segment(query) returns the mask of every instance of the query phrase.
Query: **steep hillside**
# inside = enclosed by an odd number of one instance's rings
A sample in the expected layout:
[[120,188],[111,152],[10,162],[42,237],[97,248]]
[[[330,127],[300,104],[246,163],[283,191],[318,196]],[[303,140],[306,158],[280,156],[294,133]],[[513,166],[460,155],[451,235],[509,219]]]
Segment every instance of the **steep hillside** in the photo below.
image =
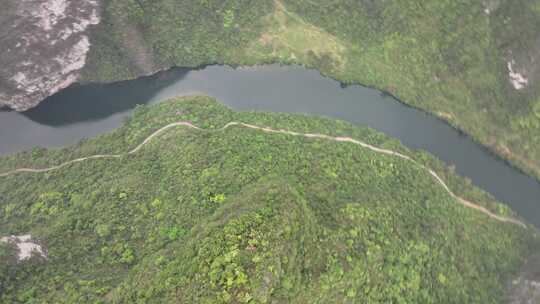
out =
[[0,16],[0,69],[0,107],[8,106],[13,109],[20,111],[29,109],[39,104],[42,100],[79,80],[81,70],[85,65],[87,57],[91,44],[89,36],[90,28],[100,23],[100,13],[101,9],[99,0],[3,0]]
[[[540,178],[540,57],[540,0],[492,0],[372,1],[268,0],[255,2],[240,0],[218,1],[182,1],[170,0],[148,1],[118,0],[105,2],[104,21],[93,37],[93,44],[84,76],[87,80],[107,81],[133,77],[145,71],[173,66],[196,66],[209,63],[254,64],[275,62],[306,65],[345,83],[360,83],[387,91],[406,103],[430,112],[470,135],[493,151],[536,177]],[[133,31],[139,33],[134,39]]]
[[401,1],[343,0],[330,2],[321,0],[226,0],[185,1],[171,0],[91,0],[78,2],[65,0],[14,1],[10,0],[0,17],[5,33],[0,32],[0,62],[6,67],[0,75],[0,103],[22,111],[34,106],[43,98],[76,81],[84,82],[91,81],[105,82],[133,78],[173,66],[195,67],[203,64],[222,63],[237,65],[276,62],[288,64],[296,63],[314,68],[345,83],[360,83],[389,92],[406,103],[425,110],[445,120],[530,174],[540,178],[540,0],[429,0]]
[[[60,150],[35,150],[0,159],[0,173],[11,172],[0,177],[0,299],[5,302],[87,303],[335,303],[497,303],[503,300],[504,284],[521,265],[537,242],[533,235],[534,228],[502,220],[516,218],[511,211],[465,181],[427,154],[408,150],[395,141],[369,129],[361,129],[340,121],[296,115],[234,112],[206,97],[192,97],[164,103],[150,108],[140,107],[126,125],[112,133]],[[39,248],[29,260],[21,256],[23,246]],[[12,170],[22,168],[52,168],[46,172],[21,172]],[[101,155],[58,167],[53,167],[68,161],[97,154]]]

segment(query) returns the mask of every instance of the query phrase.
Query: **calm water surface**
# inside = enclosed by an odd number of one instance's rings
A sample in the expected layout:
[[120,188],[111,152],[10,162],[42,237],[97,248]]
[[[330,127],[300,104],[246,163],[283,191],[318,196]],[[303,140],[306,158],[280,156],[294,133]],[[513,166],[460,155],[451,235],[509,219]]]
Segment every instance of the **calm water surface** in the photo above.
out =
[[391,97],[385,96],[378,91],[356,85],[342,88],[338,82],[321,76],[318,72],[294,66],[284,67],[271,65],[267,66],[235,69],[222,66],[210,66],[200,70],[175,69],[149,77],[115,84],[99,84],[71,87],[49,98],[36,108],[24,113],[0,112],[0,154],[8,154],[38,146],[49,147],[58,147],[72,144],[83,138],[92,137],[118,127],[137,104],[152,104],[171,97],[199,94],[214,96],[223,103],[237,110],[255,110],[315,114],[349,121],[360,126],[368,126],[398,139],[410,148],[427,150],[450,165],[455,165],[456,172],[471,179],[474,184],[493,194],[496,198],[508,204],[528,221],[540,227],[540,184],[491,155],[484,149],[443,122],[429,115],[401,104]]

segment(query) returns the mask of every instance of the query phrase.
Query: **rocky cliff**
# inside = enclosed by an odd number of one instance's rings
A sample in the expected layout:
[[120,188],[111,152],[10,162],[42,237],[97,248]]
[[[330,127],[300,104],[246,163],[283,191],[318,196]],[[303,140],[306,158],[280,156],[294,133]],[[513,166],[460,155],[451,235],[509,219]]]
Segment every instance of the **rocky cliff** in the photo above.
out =
[[6,106],[19,111],[25,110],[37,105],[40,101],[75,82],[79,76],[79,72],[85,65],[87,53],[90,47],[89,29],[100,22],[100,0],[10,0],[3,3],[0,12],[0,67],[0,106]]

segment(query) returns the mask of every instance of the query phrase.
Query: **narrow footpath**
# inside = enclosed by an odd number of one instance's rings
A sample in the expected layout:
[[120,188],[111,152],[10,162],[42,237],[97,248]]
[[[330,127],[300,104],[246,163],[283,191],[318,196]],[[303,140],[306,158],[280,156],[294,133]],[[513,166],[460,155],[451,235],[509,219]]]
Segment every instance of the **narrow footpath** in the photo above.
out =
[[[478,211],[497,221],[509,223],[521,226],[527,229],[527,225],[521,221],[516,219],[495,214],[484,207],[469,201],[456,195],[447,185],[440,176],[431,169],[421,164],[408,156],[392,150],[379,148],[361,141],[348,137],[335,137],[327,135],[314,133],[300,133],[292,131],[280,129],[275,129],[248,124],[240,122],[230,122],[221,128],[211,131],[223,131],[231,127],[236,126],[257,130],[267,133],[283,134],[302,137],[323,139],[338,142],[349,142],[378,153],[394,156],[411,162],[425,170],[434,178],[437,183],[443,187],[445,191],[455,199],[459,203],[464,206]],[[0,174],[0,177],[6,177],[15,174],[24,172],[31,173],[42,173],[60,169],[75,163],[81,162],[92,159],[117,158],[136,153],[153,139],[165,131],[174,127],[181,126],[203,131],[209,131],[200,128],[189,122],[182,121],[169,124],[159,129],[146,138],[143,142],[129,152],[122,154],[96,155],[75,159],[52,167],[40,169],[26,168],[21,168]]]

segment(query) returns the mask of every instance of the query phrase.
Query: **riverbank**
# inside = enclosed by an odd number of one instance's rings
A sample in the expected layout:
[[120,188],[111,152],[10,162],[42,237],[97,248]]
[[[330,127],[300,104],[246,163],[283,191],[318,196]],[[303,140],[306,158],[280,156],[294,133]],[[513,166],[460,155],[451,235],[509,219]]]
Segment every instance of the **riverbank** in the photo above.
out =
[[[498,200],[507,204],[535,226],[540,226],[540,210],[538,203],[540,188],[537,181],[520,173],[494,157],[484,149],[436,118],[402,104],[378,91],[355,85],[342,88],[338,82],[320,76],[319,72],[295,66],[271,66],[233,68],[225,66],[211,66],[198,70],[175,69],[150,77],[109,85],[91,85],[74,87],[52,98],[39,107],[22,115],[16,112],[0,113],[0,137],[4,143],[0,148],[1,153],[29,150],[33,147],[62,147],[75,144],[81,139],[93,137],[121,126],[129,117],[137,104],[150,104],[179,96],[202,94],[216,97],[222,103],[236,110],[247,111],[254,110],[319,115],[345,120],[358,126],[368,126],[396,139],[411,149],[427,150],[446,163],[443,167],[450,166],[456,173],[469,179],[471,183],[490,193]],[[76,156],[69,159],[95,154],[115,154],[104,150],[99,152]],[[39,155],[40,150],[36,148],[30,153]],[[126,152],[124,148],[116,153]]]
[[[450,190],[447,184],[432,170],[418,163],[410,157],[395,151],[376,147],[355,139],[348,137],[334,137],[322,134],[310,133],[300,133],[288,130],[276,130],[268,127],[264,127],[238,122],[228,122],[225,126],[215,131],[223,131],[231,127],[238,126],[263,131],[261,132],[284,134],[294,136],[300,136],[308,138],[323,139],[338,142],[347,142],[355,144],[378,153],[390,155],[410,161],[419,166],[431,174],[440,185],[459,203],[468,208],[474,209],[497,221],[510,223],[527,228],[526,224],[516,219],[502,216],[493,213],[484,207],[466,200],[458,196]],[[182,126],[198,130],[203,130],[187,121],[175,122],[162,127],[144,139],[144,141],[132,150],[123,154],[99,155],[93,155],[68,161],[52,167],[39,169],[33,168],[18,168],[12,171],[4,173],[0,172],[0,177],[7,177],[19,173],[44,173],[54,171],[73,164],[89,160],[98,159],[112,159],[121,157],[136,153],[154,138],[170,128]]]
[[[99,159],[74,163],[61,169],[38,174],[22,173],[2,177],[0,203],[5,215],[0,218],[0,230],[13,235],[27,233],[47,251],[47,259],[4,265],[8,258],[0,258],[0,280],[8,278],[2,300],[51,301],[68,298],[79,302],[83,299],[124,302],[130,300],[170,302],[239,301],[247,297],[259,301],[277,299],[292,303],[316,299],[325,302],[369,299],[374,302],[404,301],[409,302],[454,299],[464,303],[477,298],[480,302],[501,303],[506,281],[514,274],[536,243],[531,229],[501,223],[477,211],[459,204],[427,170],[398,155],[410,155],[415,161],[432,168],[456,194],[468,199],[489,196],[476,189],[427,154],[412,151],[382,134],[341,121],[299,115],[232,111],[208,97],[188,97],[150,107],[140,107],[121,129],[61,150],[41,150],[0,158],[1,167],[22,164],[40,166],[95,154],[123,154],[127,150],[135,153],[120,156],[122,161]],[[177,125],[189,126],[185,120],[202,129],[197,131]],[[501,206],[508,216],[513,213],[494,200],[492,206]]]
[[[537,54],[535,43],[540,21],[534,2],[467,3],[457,4],[451,1],[420,1],[406,4],[395,3],[375,4],[371,7],[348,5],[346,1],[330,4],[314,1],[263,1],[247,4],[235,1],[225,4],[212,3],[209,7],[189,1],[176,5],[163,0],[159,3],[131,4],[128,20],[141,30],[146,49],[153,49],[159,70],[174,66],[194,67],[210,63],[237,65],[253,65],[267,63],[298,64],[317,69],[323,74],[345,83],[360,83],[389,93],[405,103],[433,114],[466,133],[498,155],[536,178],[540,179],[540,117],[535,109],[540,106],[537,65],[528,61],[528,53]],[[110,81],[136,77],[138,73],[130,54],[124,53],[121,43],[123,29],[105,21],[94,35],[94,43],[84,75],[85,81]],[[515,89],[507,65],[513,60],[512,75],[519,73],[529,81],[522,89]],[[114,20],[113,12],[116,4],[106,4],[104,20]]]

